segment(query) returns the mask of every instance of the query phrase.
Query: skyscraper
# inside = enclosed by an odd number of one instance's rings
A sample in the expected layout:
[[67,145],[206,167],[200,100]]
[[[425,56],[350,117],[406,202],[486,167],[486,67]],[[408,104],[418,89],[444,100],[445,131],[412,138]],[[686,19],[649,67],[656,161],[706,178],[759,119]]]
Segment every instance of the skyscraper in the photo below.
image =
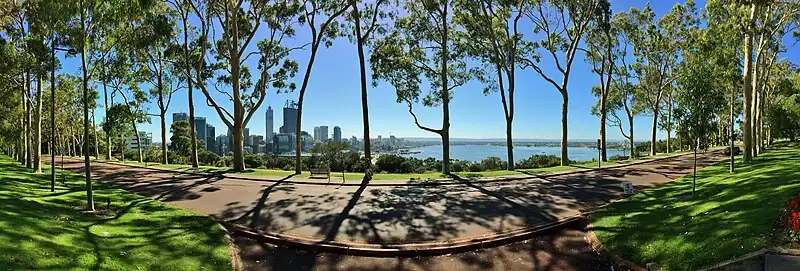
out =
[[188,114],[186,113],[180,112],[178,113],[173,113],[172,116],[172,123],[174,123],[180,121],[188,121]]
[[333,131],[333,140],[336,142],[341,142],[342,140],[341,128],[338,126],[334,126]]
[[273,115],[273,109],[269,105],[266,112],[266,128],[265,141],[267,142],[271,142],[273,137],[273,128],[274,124]]
[[196,117],[194,118],[196,133],[196,140],[202,140],[205,148],[206,147],[207,149],[207,135],[208,135],[207,131],[207,127],[206,118],[204,117]]
[[244,146],[252,146],[253,144],[251,140],[250,135],[249,128],[244,128],[243,132],[244,142]]
[[313,137],[314,141],[321,141],[320,131],[320,127],[319,126],[315,126],[313,130]]
[[329,137],[328,126],[319,126],[320,138],[319,140],[322,141],[327,141]]
[[210,151],[212,151],[216,149],[216,138],[215,129],[214,125],[206,124],[206,134],[205,141],[206,149]]
[[293,134],[296,133],[297,125],[298,110],[298,106],[297,102],[288,99],[283,109],[283,125],[280,129],[279,133],[289,133]]

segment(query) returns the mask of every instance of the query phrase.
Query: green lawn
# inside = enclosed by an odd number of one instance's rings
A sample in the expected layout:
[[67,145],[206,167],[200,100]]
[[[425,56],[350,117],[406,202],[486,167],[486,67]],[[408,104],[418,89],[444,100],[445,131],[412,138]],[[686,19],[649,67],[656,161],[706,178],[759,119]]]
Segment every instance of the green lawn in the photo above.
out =
[[[578,169],[597,168],[597,162],[580,162],[569,166],[557,166],[544,168],[528,169],[523,169],[512,171],[502,170],[479,172],[457,172],[455,174],[463,178],[504,176],[525,174],[548,173]],[[420,179],[435,179],[448,177],[438,172],[399,174],[391,173],[377,173],[373,175],[373,180],[397,180]],[[234,172],[237,174],[256,176],[277,177],[283,177],[292,176],[298,178],[305,178],[310,176],[309,172],[304,172],[298,175],[294,175],[294,171],[277,170],[269,169],[249,169],[243,172]],[[193,170],[190,165],[169,164],[165,165],[158,163],[140,163],[133,161],[126,161],[125,164],[146,165],[150,167],[183,170]],[[617,162],[615,161],[603,162],[602,166],[606,166],[617,165],[623,163],[627,163],[677,154],[678,152],[659,154],[655,156],[637,158],[635,159]],[[229,173],[231,168],[206,166],[201,166],[196,171],[208,173]],[[354,173],[345,173],[345,178],[354,180],[363,178],[364,173]],[[332,177],[342,177],[342,172],[332,173]]]
[[697,178],[697,195],[692,198],[692,181],[691,174],[666,185],[644,191],[630,198],[610,204],[596,213],[593,223],[595,231],[601,243],[613,252],[642,266],[651,262],[659,263],[664,270],[695,270],[766,247],[767,240],[765,236],[770,232],[788,200],[800,190],[800,150],[783,148],[767,151],[746,166],[736,161],[737,171],[733,174],[728,173],[729,162],[725,161],[699,171]]
[[[125,191],[98,183],[94,184],[95,200],[98,211],[94,213],[85,213],[85,181],[76,174],[58,171],[59,176],[55,193],[50,193],[49,170],[40,175],[21,167],[15,161],[0,155],[0,241],[0,270],[231,270],[231,260],[227,242],[223,231],[209,218]],[[107,199],[111,199],[110,209],[106,209]],[[65,182],[61,181],[61,174],[66,174]]]

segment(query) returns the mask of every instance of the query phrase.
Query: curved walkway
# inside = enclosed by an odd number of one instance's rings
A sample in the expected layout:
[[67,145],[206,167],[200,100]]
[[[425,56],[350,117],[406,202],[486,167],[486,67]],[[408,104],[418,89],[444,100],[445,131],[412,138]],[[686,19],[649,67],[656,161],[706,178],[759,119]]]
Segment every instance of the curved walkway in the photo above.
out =
[[[485,183],[457,180],[458,184],[444,185],[395,185],[371,186],[367,183],[352,186],[295,184],[277,180],[266,182],[221,176],[201,175],[135,167],[106,163],[92,163],[93,176],[100,181],[115,184],[134,192],[213,216],[248,233],[279,242],[297,243],[324,248],[362,248],[368,250],[403,250],[407,251],[465,246],[483,246],[499,237],[507,238],[575,219],[583,213],[622,196],[621,182],[631,181],[637,190],[661,184],[691,172],[692,156],[684,155],[596,171],[584,171],[548,176],[532,176],[512,181]],[[698,155],[698,166],[702,167],[725,159],[719,152]],[[64,168],[82,172],[83,162],[76,159],[65,160]]]

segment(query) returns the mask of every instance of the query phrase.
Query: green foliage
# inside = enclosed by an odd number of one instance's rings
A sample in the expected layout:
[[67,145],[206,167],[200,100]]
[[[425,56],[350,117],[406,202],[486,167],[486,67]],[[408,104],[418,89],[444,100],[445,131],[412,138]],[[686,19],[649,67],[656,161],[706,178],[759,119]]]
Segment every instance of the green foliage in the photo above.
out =
[[[171,124],[170,132],[172,135],[170,138],[170,143],[168,148],[170,152],[176,154],[177,156],[188,157],[191,153],[191,132],[190,125],[188,121],[178,121]],[[197,140],[197,146],[200,147],[204,146],[204,142],[201,140]],[[176,161],[172,163],[183,164]],[[185,160],[188,161],[188,158]]]
[[552,167],[560,165],[561,161],[560,157],[553,155],[545,155],[535,154],[528,158],[523,159],[517,163],[517,167],[521,169],[541,168]]

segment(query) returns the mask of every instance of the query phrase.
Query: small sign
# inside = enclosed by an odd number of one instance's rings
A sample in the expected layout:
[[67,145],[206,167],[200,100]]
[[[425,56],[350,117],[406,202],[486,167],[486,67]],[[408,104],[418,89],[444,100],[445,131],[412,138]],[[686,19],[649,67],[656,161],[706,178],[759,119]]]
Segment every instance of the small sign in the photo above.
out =
[[625,182],[621,184],[621,185],[623,189],[624,194],[634,194],[634,188],[632,183],[630,182]]

